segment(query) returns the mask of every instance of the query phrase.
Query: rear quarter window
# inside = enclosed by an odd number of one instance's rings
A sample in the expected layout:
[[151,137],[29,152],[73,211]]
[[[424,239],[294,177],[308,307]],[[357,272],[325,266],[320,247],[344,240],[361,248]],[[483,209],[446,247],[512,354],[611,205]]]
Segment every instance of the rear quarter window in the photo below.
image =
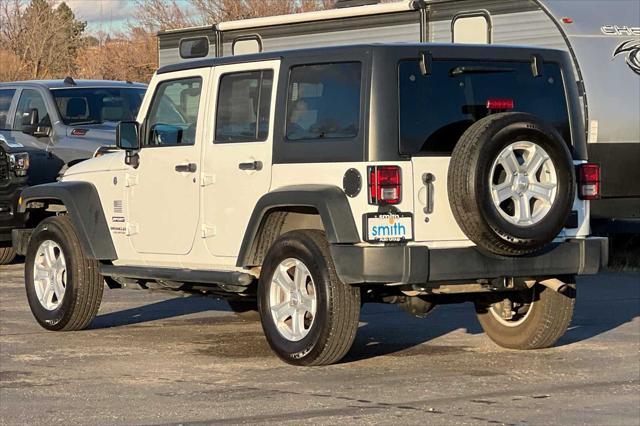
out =
[[288,87],[287,110],[286,139],[290,141],[309,140],[345,139],[357,137],[359,131],[361,84],[361,62],[345,62],[343,63],[333,63],[295,66],[291,68]]
[[530,62],[486,61],[482,62],[457,60],[433,61],[431,75],[422,75],[418,60],[406,60],[399,63],[399,94],[400,152],[407,155],[426,154],[446,155],[451,153],[456,143],[469,126],[490,113],[486,106],[489,99],[513,99],[514,106],[513,111],[526,112],[540,117],[558,130],[568,144],[571,140],[567,104],[560,65],[545,62],[543,76],[533,77]]

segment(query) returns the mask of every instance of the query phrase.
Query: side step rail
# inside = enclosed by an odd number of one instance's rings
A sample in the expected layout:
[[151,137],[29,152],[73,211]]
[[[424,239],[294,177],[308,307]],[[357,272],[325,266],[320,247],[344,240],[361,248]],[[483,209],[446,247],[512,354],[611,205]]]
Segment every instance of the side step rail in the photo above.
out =
[[160,268],[102,265],[100,272],[102,276],[134,279],[155,280],[163,280],[188,283],[192,283],[222,285],[230,285],[243,287],[247,287],[254,281],[255,277],[247,273],[235,271],[224,271]]

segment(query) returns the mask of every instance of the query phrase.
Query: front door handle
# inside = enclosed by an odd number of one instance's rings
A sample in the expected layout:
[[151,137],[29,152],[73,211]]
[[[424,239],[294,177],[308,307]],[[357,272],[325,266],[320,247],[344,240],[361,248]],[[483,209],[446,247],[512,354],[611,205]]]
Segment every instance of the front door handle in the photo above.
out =
[[186,164],[180,164],[175,166],[175,170],[178,172],[189,173],[195,173],[197,169],[197,165],[194,163],[190,163]]
[[254,161],[252,162],[247,162],[239,163],[239,166],[238,164],[240,170],[254,170],[258,171],[262,169],[263,165],[261,161]]

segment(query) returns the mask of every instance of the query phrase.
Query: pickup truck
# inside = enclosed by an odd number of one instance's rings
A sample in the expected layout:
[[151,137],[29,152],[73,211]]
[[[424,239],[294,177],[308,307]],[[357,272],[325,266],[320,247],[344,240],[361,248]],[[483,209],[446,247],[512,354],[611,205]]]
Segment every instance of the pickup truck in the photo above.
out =
[[11,262],[15,255],[11,242],[11,229],[24,227],[30,216],[16,213],[17,200],[22,187],[55,181],[63,170],[72,165],[112,149],[115,143],[115,129],[118,122],[135,118],[146,90],[146,84],[110,81],[74,80],[68,76],[65,80],[27,81],[0,83],[0,265]]

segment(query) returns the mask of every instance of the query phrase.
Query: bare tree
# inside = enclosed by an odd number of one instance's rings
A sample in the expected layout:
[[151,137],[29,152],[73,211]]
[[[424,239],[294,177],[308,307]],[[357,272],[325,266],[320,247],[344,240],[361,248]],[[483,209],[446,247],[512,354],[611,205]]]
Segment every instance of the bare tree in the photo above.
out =
[[333,7],[335,0],[189,0],[205,22],[210,24],[225,21],[296,13],[327,9]]
[[0,0],[0,81],[35,78],[60,78],[68,75],[89,78],[148,81],[157,67],[158,57],[156,31],[256,17],[314,11],[333,7],[336,0],[187,0],[136,0],[135,14],[125,31],[114,34],[100,34],[84,35],[85,23],[77,21],[70,8],[58,0]]
[[86,24],[76,20],[72,10],[64,3],[57,4],[52,0],[32,0],[27,4],[19,0],[0,0],[0,19],[1,27],[0,32],[1,50],[9,51],[11,55],[4,54],[18,59],[20,65],[13,78],[29,78],[33,79],[48,78],[72,73],[75,68],[75,57]]
[[87,78],[147,82],[156,70],[158,58],[156,38],[150,33],[140,27],[129,29],[127,33],[122,33],[112,36],[102,33],[97,36],[97,43],[93,46],[85,48],[77,58],[78,75],[81,78]]
[[135,18],[129,26],[133,28],[141,27],[149,31],[155,31],[188,27],[201,24],[200,18],[196,16],[190,16],[187,10],[181,6],[176,0],[136,0],[136,11]]

